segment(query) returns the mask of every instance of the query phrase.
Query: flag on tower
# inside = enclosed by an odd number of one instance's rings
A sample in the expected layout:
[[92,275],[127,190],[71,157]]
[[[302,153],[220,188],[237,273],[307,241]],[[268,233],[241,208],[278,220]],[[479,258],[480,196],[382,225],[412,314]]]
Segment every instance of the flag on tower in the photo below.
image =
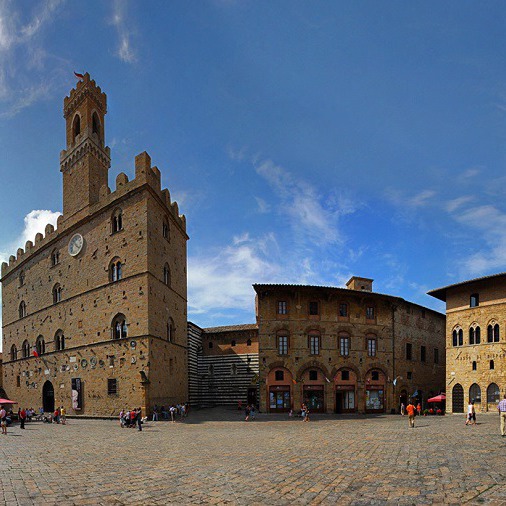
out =
[[75,76],[80,79],[84,79],[84,75],[81,74],[74,71]]

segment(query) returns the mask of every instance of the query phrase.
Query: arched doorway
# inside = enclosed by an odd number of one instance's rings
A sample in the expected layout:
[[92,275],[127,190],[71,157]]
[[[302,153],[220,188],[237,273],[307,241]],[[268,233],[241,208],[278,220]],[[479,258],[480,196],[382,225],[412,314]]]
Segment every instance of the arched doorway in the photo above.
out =
[[456,384],[452,390],[452,413],[464,413],[464,391],[462,385]]
[[335,401],[336,399],[335,410],[336,413],[343,413],[356,412],[357,408],[356,396],[357,388],[357,375],[353,370],[347,369],[341,369],[336,374],[334,378],[335,390]]
[[54,412],[55,407],[54,392],[54,387],[50,381],[46,381],[43,386],[42,396],[42,400],[44,412]]

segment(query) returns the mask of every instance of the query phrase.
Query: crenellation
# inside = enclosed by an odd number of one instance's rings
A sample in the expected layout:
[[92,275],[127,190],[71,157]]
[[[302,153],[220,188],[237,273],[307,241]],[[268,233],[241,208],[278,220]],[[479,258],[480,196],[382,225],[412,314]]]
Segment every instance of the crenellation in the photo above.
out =
[[43,241],[44,237],[43,238],[42,232],[41,234],[40,232],[36,234],[35,239],[35,244],[37,244]]
[[116,178],[116,190],[120,187],[126,185],[129,181],[129,179],[127,175],[123,172],[122,172],[118,174]]
[[24,255],[24,251],[23,248],[18,248],[17,250],[16,259],[18,260]]
[[25,247],[25,252],[26,252],[30,251],[33,247],[33,242],[29,240],[27,242],[26,240]]

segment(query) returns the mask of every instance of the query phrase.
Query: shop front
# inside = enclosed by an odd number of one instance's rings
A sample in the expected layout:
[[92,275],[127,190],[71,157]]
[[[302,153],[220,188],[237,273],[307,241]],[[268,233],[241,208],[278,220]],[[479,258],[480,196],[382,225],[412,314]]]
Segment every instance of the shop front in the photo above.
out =
[[292,403],[292,388],[293,380],[292,375],[288,369],[278,367],[270,371],[267,377],[267,391],[268,401],[267,403],[269,412],[288,412],[293,408]]
[[311,414],[312,413],[324,413],[324,385],[303,385],[303,399]]
[[366,413],[384,413],[386,409],[385,402],[385,395],[386,379],[385,374],[381,371],[376,369],[368,372],[366,376],[365,399],[365,409]]
[[357,378],[354,371],[347,369],[342,369],[337,372],[334,378],[335,394],[335,413],[351,413],[357,411],[356,393],[357,389]]

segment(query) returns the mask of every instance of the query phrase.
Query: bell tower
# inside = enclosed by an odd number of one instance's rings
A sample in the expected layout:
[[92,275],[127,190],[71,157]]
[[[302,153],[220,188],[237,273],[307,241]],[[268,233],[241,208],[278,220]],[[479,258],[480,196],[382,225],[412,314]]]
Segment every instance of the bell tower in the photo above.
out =
[[71,90],[69,96],[64,98],[64,117],[66,121],[66,149],[60,153],[60,170],[63,175],[63,219],[67,220],[79,212],[98,202],[102,187],[108,187],[108,171],[110,167],[110,148],[105,146],[105,115],[107,111],[106,96],[91,78],[87,72],[77,84],[76,88]]

